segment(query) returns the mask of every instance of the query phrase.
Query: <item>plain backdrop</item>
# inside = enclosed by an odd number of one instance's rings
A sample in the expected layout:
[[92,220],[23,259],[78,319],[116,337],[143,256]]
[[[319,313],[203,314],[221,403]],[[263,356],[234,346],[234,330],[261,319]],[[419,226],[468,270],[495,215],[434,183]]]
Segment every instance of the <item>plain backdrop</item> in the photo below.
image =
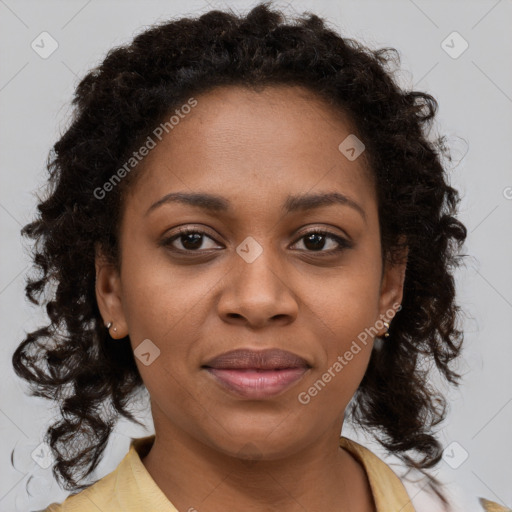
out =
[[[481,510],[476,497],[482,496],[512,508],[512,373],[510,369],[512,357],[512,72],[510,61],[512,46],[512,1],[455,1],[399,0],[394,1],[298,0],[274,3],[292,15],[308,10],[326,18],[344,36],[355,38],[373,48],[388,46],[398,49],[402,58],[400,81],[402,87],[430,92],[441,106],[433,131],[448,135],[452,151],[451,182],[462,194],[460,217],[468,229],[466,266],[457,272],[458,301],[464,310],[465,348],[459,367],[464,376],[460,390],[447,390],[451,406],[448,417],[438,430],[446,455],[434,472],[447,486],[460,511]],[[0,166],[1,178],[0,201],[0,321],[1,330],[0,357],[0,512],[39,510],[54,501],[62,501],[68,493],[58,488],[49,468],[43,469],[32,457],[57,410],[49,402],[26,395],[26,385],[15,376],[11,364],[12,353],[28,331],[42,325],[46,317],[24,299],[24,279],[31,263],[19,231],[35,215],[36,193],[46,180],[45,162],[50,149],[67,125],[71,95],[81,75],[100,62],[109,48],[125,43],[153,23],[174,16],[193,15],[227,5],[244,13],[255,1],[115,1],[111,0],[47,1],[0,0]],[[113,470],[126,453],[130,438],[153,434],[151,418],[143,400],[140,414],[146,421],[146,430],[125,422],[119,423],[103,460],[93,477],[98,478]],[[431,510],[421,483],[406,483],[415,507]],[[393,463],[374,441],[347,427],[343,434],[361,441],[389,462]],[[44,36],[46,52],[58,45],[49,57],[32,48]]]

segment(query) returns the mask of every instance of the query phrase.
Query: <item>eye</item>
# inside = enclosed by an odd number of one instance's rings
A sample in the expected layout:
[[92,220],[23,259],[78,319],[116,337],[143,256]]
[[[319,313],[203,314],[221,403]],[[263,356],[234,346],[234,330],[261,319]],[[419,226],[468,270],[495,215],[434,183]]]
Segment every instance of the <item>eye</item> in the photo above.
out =
[[[208,250],[215,247],[203,247],[204,238],[207,238],[213,241],[213,238],[209,237],[206,233],[197,229],[189,228],[181,228],[178,233],[164,239],[160,244],[164,246],[170,246],[172,250],[175,250],[179,252],[198,252],[198,249]],[[180,243],[181,248],[174,245],[175,240]]]
[[[318,230],[312,230],[302,235],[294,245],[300,241],[304,244],[305,252],[314,252],[319,253],[323,256],[331,255],[353,247],[353,243],[344,238],[329,232],[316,229]],[[199,252],[214,249],[219,246],[209,247],[204,247],[203,243],[206,239],[215,242],[213,238],[203,231],[188,227],[190,228],[182,228],[175,234],[162,240],[161,245],[167,247],[176,252]],[[176,243],[180,243],[181,247],[178,247]],[[329,250],[324,250],[327,245]]]
[[[334,253],[338,253],[353,246],[352,242],[344,238],[329,232],[320,230],[313,230],[306,233],[299,239],[306,248],[306,252],[316,252],[323,253],[320,255],[331,255]],[[331,247],[335,246],[329,250],[323,250],[326,245]],[[330,239],[330,244],[325,242]]]

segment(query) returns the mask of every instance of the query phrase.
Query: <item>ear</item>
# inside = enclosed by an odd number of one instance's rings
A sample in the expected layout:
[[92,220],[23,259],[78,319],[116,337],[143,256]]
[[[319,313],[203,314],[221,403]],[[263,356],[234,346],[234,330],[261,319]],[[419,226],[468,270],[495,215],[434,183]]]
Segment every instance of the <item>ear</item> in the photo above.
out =
[[[394,316],[399,310],[403,297],[403,290],[405,278],[408,252],[408,247],[404,244],[399,253],[399,258],[394,262],[386,261],[384,267],[381,283],[379,302],[379,318],[390,323],[391,323]],[[382,335],[388,330],[386,328]]]
[[128,335],[128,330],[122,305],[122,295],[121,282],[119,272],[116,267],[103,253],[100,246],[96,244],[95,251],[95,260],[96,278],[95,289],[97,302],[105,325],[112,321],[109,333],[112,338],[119,339]]

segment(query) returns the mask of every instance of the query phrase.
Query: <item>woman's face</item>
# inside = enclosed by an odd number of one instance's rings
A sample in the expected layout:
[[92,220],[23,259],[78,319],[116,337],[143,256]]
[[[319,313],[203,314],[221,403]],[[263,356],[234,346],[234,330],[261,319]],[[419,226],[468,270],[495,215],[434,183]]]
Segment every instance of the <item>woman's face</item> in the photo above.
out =
[[[120,274],[97,258],[97,296],[104,319],[117,327],[116,338],[129,335],[140,373],[149,392],[157,436],[176,435],[187,436],[225,454],[240,456],[248,444],[264,458],[273,459],[292,454],[325,435],[339,435],[345,410],[367,368],[375,332],[385,333],[382,323],[401,300],[404,267],[382,268],[376,192],[361,156],[354,159],[341,143],[353,133],[350,125],[309,92],[301,87],[273,86],[256,93],[239,87],[225,87],[197,97],[197,105],[164,135],[135,172],[142,172],[126,197],[120,240],[122,259]],[[293,353],[307,363],[306,367],[262,372],[271,384],[254,388],[255,371],[204,368],[213,358],[237,349],[256,351],[279,349]],[[172,193],[210,195],[216,198],[196,204],[183,200],[161,200]],[[338,199],[323,202],[305,198],[327,194]],[[225,385],[217,378],[222,375],[243,385]],[[178,236],[180,228],[188,228],[192,234]],[[273,381],[288,381],[286,388]]]

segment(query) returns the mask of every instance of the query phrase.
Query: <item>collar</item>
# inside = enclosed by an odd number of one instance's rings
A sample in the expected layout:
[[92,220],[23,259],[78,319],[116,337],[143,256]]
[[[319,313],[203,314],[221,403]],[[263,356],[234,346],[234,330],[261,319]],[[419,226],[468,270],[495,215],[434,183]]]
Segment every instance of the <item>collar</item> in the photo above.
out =
[[[348,438],[340,436],[340,447],[344,448],[360,462],[365,469],[370,485],[375,503],[377,512],[383,512],[391,510],[399,510],[403,512],[415,512],[410,498],[400,479],[387,464],[367,448]],[[132,483],[142,488],[151,490],[151,495],[155,497],[155,508],[158,504],[161,510],[167,512],[178,512],[156,484],[147,470],[141,460],[149,453],[155,438],[155,434],[144,438],[133,439],[128,453],[122,461],[120,467],[129,468],[133,475]]]

